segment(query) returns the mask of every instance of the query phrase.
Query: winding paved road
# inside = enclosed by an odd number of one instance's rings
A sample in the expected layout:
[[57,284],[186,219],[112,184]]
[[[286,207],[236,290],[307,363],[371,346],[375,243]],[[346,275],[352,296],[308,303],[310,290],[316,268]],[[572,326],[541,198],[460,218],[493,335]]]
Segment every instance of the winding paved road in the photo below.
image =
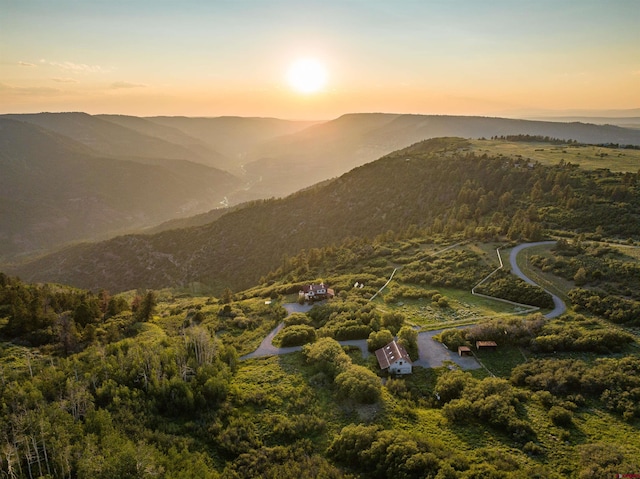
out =
[[[442,344],[432,338],[444,330],[422,332],[418,333],[418,341],[419,359],[412,364],[428,368],[441,367],[446,360],[459,365],[462,369],[478,369],[482,367],[475,358],[470,356],[461,357],[455,352],[450,351]],[[280,330],[284,327],[284,323],[280,323],[275,329],[271,331],[254,352],[244,355],[239,359],[246,359],[285,354],[301,350],[301,346],[280,348],[273,345],[272,340]],[[529,284],[540,286],[522,273],[516,262],[516,258],[519,252],[527,248],[556,243],[553,241],[543,241],[545,242],[525,243],[514,247],[511,251],[509,259],[512,272]],[[545,289],[552,296],[555,306],[553,310],[545,315],[546,318],[554,318],[566,312],[566,306],[562,300]],[[363,358],[368,358],[367,340],[350,340],[348,341],[338,341],[342,346],[357,346],[362,352]],[[304,313],[310,310],[314,305],[288,303],[283,305],[289,314],[296,312]]]
[[535,286],[539,286],[552,296],[554,304],[554,309],[543,316],[549,319],[562,315],[566,310],[566,305],[561,299],[533,281],[524,274],[517,265],[516,258],[519,252],[527,248],[543,245],[555,244],[555,241],[541,241],[543,242],[525,243],[517,246],[512,249],[510,253],[509,260],[511,264],[511,269],[514,274],[528,283]]

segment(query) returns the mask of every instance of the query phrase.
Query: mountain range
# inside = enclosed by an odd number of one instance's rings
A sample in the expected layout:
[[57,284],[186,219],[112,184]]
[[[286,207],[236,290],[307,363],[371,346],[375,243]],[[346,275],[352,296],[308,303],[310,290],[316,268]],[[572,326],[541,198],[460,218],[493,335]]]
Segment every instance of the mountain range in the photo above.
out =
[[[639,236],[640,208],[637,194],[613,174],[578,169],[573,165],[545,166],[502,156],[493,152],[477,155],[469,149],[470,141],[458,138],[438,138],[419,143],[352,170],[338,178],[296,193],[285,198],[256,201],[238,207],[207,224],[144,235],[125,235],[104,242],[74,246],[7,271],[26,280],[61,282],[89,289],[106,288],[113,292],[139,288],[186,287],[193,283],[202,283],[217,292],[227,287],[236,290],[247,288],[303,250],[333,248],[345,241],[362,241],[365,249],[379,235],[421,231],[425,234],[490,239],[506,234],[512,239],[541,239],[544,230],[558,229],[592,233],[600,226],[600,234],[626,238]],[[639,182],[636,173],[630,173],[627,183]]]
[[[116,115],[90,115],[83,113],[4,114],[0,116],[0,262],[16,261],[20,256],[46,252],[72,242],[101,239],[128,232],[162,230],[177,227],[203,225],[223,214],[214,208],[266,198],[282,197],[345,173],[391,152],[428,138],[447,136],[477,138],[516,134],[525,134],[571,139],[586,143],[611,143],[640,145],[640,131],[617,126],[479,117],[408,115],[378,113],[346,115],[327,122],[301,122],[264,118],[221,117],[217,118],[157,117],[144,118]],[[191,220],[184,219],[194,215],[201,215]]]
[[241,185],[240,179],[226,172],[184,159],[144,156],[123,156],[124,147],[112,156],[100,154],[110,144],[108,135],[102,147],[96,146],[97,150],[68,137],[32,124],[3,117],[0,121],[0,209],[0,256],[11,257],[25,253],[43,251],[74,241],[101,238],[154,225],[175,217],[193,215],[219,206],[224,197]]

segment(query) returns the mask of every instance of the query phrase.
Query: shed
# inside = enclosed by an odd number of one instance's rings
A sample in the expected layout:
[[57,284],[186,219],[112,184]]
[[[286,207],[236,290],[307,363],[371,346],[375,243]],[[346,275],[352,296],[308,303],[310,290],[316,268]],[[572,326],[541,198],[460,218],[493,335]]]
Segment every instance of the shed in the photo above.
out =
[[466,346],[459,346],[458,348],[458,352],[459,356],[471,356],[472,354],[470,347]]
[[489,350],[491,351],[496,349],[498,344],[494,341],[476,341],[476,349],[479,350]]
[[382,348],[375,351],[378,362],[381,369],[388,369],[389,373],[394,374],[412,374],[412,362],[406,350],[394,340]]

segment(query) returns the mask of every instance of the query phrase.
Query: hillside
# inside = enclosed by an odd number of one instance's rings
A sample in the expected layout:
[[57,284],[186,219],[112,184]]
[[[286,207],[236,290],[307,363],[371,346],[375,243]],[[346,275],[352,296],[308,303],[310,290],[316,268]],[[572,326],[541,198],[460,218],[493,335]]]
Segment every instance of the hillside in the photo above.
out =
[[353,170],[338,179],[285,198],[258,202],[225,215],[208,225],[150,235],[131,235],[92,245],[88,244],[67,249],[11,271],[30,281],[55,281],[88,288],[104,287],[116,291],[145,287],[185,286],[193,282],[201,282],[217,291],[229,287],[235,290],[245,288],[282,264],[284,256],[297,254],[302,249],[329,248],[350,238],[371,241],[378,235],[401,235],[405,232],[487,239],[502,237],[537,240],[555,229],[592,235],[597,229],[601,236],[640,240],[640,198],[638,174],[582,170],[575,165],[564,163],[548,166],[491,154],[489,150],[481,155],[466,151],[471,145],[463,139],[435,139],[420,143]]
[[207,211],[217,206],[224,197],[240,185],[240,180],[227,173],[189,161],[146,157],[121,159],[101,157],[86,145],[26,122],[0,118],[0,222],[2,226],[0,236],[0,258],[47,250],[68,242],[100,238],[153,225],[178,216],[185,216]]
[[245,167],[247,181],[254,182],[253,190],[272,191],[277,184],[277,195],[288,194],[325,179],[338,176],[358,166],[374,160],[384,155],[422,140],[438,137],[488,138],[496,136],[523,134],[575,140],[582,143],[594,144],[607,143],[640,145],[640,131],[609,125],[520,120],[482,117],[378,114],[352,114],[343,116],[335,120],[312,126],[300,132],[273,140],[255,148],[251,153]]

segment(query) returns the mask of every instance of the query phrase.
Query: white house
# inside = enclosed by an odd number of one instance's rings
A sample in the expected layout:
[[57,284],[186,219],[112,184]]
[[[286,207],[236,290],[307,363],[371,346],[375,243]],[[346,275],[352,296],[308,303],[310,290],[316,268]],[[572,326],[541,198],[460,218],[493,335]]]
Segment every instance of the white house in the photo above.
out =
[[302,290],[299,291],[299,296],[304,298],[305,300],[310,301],[320,300],[334,297],[334,290],[326,287],[324,283],[320,283],[319,285],[313,284],[303,286]]
[[381,369],[387,369],[390,374],[412,374],[412,362],[406,350],[394,340],[382,348],[375,351],[378,362]]

